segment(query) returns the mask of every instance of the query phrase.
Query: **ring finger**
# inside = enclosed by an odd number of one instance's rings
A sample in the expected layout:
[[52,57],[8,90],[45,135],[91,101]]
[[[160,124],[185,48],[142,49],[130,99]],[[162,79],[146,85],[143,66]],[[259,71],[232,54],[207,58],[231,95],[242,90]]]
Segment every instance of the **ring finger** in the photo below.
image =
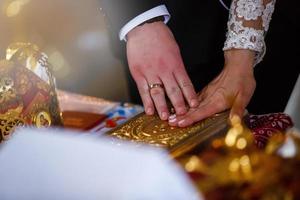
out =
[[159,115],[162,120],[167,120],[169,116],[169,113],[166,101],[165,93],[163,87],[156,87],[150,88],[150,85],[154,85],[159,86],[157,85],[162,85],[162,81],[157,77],[152,77],[148,79],[150,94],[155,106],[157,111]]

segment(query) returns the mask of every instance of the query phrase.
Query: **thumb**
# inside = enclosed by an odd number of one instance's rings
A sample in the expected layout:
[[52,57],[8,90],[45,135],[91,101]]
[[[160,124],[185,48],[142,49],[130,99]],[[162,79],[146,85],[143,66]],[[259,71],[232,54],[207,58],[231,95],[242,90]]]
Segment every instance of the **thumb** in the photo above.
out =
[[230,118],[231,120],[234,116],[238,116],[241,120],[243,118],[246,107],[249,102],[249,99],[245,96],[240,93],[239,93],[234,100],[232,106],[230,113]]

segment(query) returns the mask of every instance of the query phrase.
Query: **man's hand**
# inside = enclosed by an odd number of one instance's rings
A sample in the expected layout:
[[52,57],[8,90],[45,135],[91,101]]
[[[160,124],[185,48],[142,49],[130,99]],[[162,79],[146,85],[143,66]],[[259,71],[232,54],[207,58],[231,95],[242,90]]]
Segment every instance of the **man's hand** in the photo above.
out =
[[[181,57],[179,48],[175,40],[173,35],[167,26],[162,22],[155,22],[153,23],[147,23],[134,29],[127,34],[127,55],[129,67],[132,75],[136,83],[145,108],[146,114],[151,115],[155,113],[155,107],[159,115],[162,120],[167,120],[169,116],[166,100],[166,95],[168,96],[175,110],[177,115],[182,115],[187,112],[186,101],[190,107],[198,107],[198,100],[193,86],[187,74]],[[152,89],[148,86],[152,84],[163,84],[164,88],[157,87]]]
[[223,71],[205,88],[201,92],[198,98],[201,104],[196,108],[191,109],[188,113],[182,116],[170,116],[169,123],[172,126],[186,127],[202,120],[215,114],[226,110],[231,109],[230,117],[237,116],[242,118],[246,107],[248,104],[254,92],[256,86],[256,82],[253,74],[254,52],[249,50],[229,50],[225,52],[225,65]]

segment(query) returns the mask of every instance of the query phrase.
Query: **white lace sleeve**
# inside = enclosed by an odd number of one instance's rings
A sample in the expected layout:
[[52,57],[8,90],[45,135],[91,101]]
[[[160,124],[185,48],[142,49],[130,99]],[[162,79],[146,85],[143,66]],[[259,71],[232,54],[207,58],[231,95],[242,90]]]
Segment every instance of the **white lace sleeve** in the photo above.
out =
[[269,27],[269,25],[273,13],[276,0],[233,0],[231,5],[229,18],[228,25],[228,29],[226,41],[223,50],[236,49],[248,49],[252,50],[256,52],[255,64],[258,64],[262,59],[265,53],[266,48],[265,46],[264,37]]

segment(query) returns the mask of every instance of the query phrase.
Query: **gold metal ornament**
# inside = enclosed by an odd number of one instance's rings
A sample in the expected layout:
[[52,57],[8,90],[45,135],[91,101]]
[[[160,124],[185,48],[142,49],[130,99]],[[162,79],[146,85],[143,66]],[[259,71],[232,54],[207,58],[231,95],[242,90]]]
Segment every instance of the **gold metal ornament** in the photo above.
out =
[[154,84],[149,84],[149,86],[150,90],[155,88],[159,88],[164,89],[164,85],[160,83],[156,83]]
[[192,149],[209,138],[219,134],[226,133],[228,116],[228,112],[224,112],[211,117],[196,124],[188,128],[184,128],[170,127],[166,121],[162,121],[158,116],[149,116],[143,113],[134,118],[123,125],[107,133],[107,135],[111,136],[114,138],[131,141],[137,143],[151,144],[151,145],[168,149],[173,157],[177,157]]
[[[36,73],[36,75],[40,77],[43,76],[43,80],[47,82],[51,87],[55,87],[55,79],[52,74],[50,63],[48,63],[48,57],[45,53],[41,52],[37,45],[31,43],[27,43],[17,42],[10,45],[9,46],[6,51],[6,60],[16,62],[21,64],[31,71]],[[46,73],[42,75],[38,73],[37,72],[37,71],[43,72]]]
[[62,126],[62,121],[56,91],[55,82],[48,59],[47,55],[40,51],[36,45],[29,43],[14,43],[8,47],[7,51],[6,60],[1,60],[0,65],[0,142],[9,138],[11,134],[17,126],[32,125],[37,127]]
[[0,141],[9,139],[11,132],[13,132],[17,126],[24,126],[25,123],[23,119],[19,117],[21,112],[22,112],[22,106],[17,107],[17,108],[9,110],[4,114],[0,114]]

